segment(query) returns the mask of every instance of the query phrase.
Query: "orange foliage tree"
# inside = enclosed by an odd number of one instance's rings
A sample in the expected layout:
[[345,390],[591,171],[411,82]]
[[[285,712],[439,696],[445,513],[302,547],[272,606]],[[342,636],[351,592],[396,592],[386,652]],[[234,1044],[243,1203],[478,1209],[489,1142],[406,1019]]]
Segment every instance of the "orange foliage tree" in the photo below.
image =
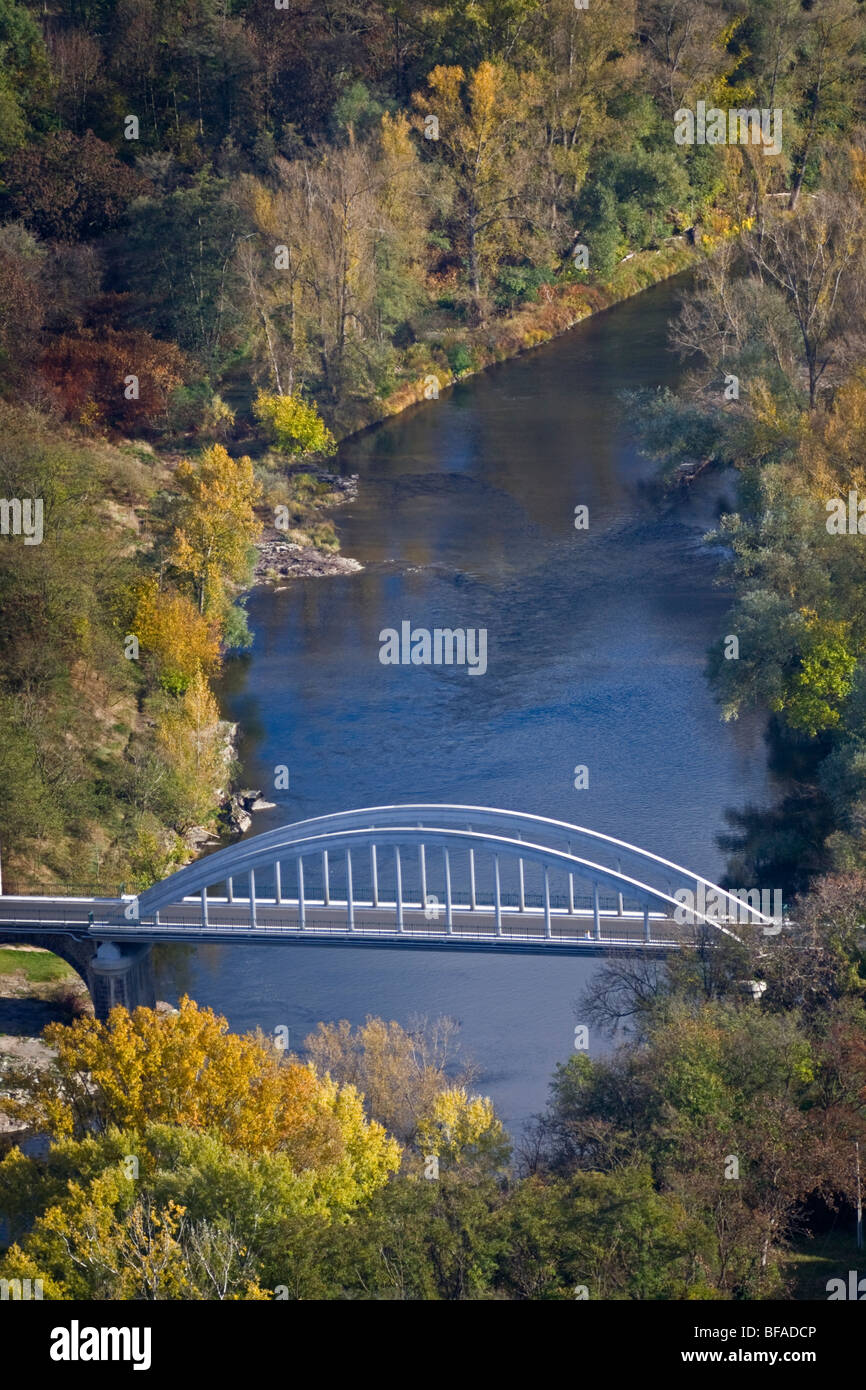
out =
[[117,331],[108,328],[99,337],[83,332],[77,336],[64,335],[54,339],[42,357],[40,367],[43,379],[67,417],[82,423],[103,422],[111,427],[129,432],[153,425],[157,417],[165,413],[170,393],[183,382],[187,363],[176,344],[159,341],[143,330]]

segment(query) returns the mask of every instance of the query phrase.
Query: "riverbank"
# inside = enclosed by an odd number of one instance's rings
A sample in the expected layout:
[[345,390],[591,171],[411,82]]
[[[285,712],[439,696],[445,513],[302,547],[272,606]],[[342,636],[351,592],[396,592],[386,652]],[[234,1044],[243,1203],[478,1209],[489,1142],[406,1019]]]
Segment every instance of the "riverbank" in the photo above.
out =
[[[496,364],[513,359],[564,334],[594,314],[601,312],[696,265],[703,253],[678,236],[663,247],[629,254],[616,268],[609,280],[599,285],[571,282],[558,286],[545,284],[539,287],[537,302],[525,304],[509,315],[476,327],[448,325],[423,344],[429,350],[428,372],[401,385],[378,403],[371,403],[349,426],[342,429],[335,425],[334,431],[341,443],[364,430],[434,396],[445,389]],[[457,369],[450,365],[449,357],[467,362]]]

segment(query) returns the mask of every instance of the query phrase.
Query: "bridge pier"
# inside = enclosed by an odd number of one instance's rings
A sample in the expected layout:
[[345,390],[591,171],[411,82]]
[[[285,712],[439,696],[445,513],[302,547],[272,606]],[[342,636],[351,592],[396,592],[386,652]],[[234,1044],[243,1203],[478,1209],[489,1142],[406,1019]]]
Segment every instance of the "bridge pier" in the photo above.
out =
[[88,984],[97,1018],[104,1021],[113,1006],[121,1005],[131,1011],[140,1006],[153,1008],[155,1004],[155,985],[153,973],[151,948],[148,944],[133,945],[101,941],[90,962]]

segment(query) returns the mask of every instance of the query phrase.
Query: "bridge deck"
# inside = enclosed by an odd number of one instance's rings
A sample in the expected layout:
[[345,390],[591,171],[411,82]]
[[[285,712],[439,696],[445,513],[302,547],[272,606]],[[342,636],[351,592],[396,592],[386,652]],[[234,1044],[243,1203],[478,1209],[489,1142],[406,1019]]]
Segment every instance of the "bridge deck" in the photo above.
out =
[[499,932],[491,909],[454,906],[452,931],[448,932],[442,912],[437,919],[426,916],[421,906],[404,905],[403,931],[396,926],[393,904],[353,904],[354,927],[349,929],[345,904],[306,904],[304,927],[300,923],[297,903],[255,901],[256,926],[251,925],[248,902],[208,899],[208,925],[202,925],[200,902],[182,901],[160,911],[159,922],[129,922],[123,917],[123,901],[99,899],[0,898],[0,930],[23,935],[54,931],[97,939],[146,943],[164,942],[273,944],[358,943],[402,946],[547,951],[591,954],[609,948],[648,949],[654,953],[694,944],[695,928],[678,924],[661,914],[650,914],[651,941],[645,941],[643,913],[601,913],[596,935],[592,912],[555,910],[551,914],[551,935],[546,936],[544,913],[503,907]]

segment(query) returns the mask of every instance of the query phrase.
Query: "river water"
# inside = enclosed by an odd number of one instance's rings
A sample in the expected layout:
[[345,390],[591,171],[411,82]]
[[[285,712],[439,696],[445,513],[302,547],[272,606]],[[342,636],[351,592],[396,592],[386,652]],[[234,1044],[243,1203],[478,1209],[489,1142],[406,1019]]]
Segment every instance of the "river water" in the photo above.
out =
[[[220,691],[226,717],[242,722],[244,784],[260,787],[279,809],[256,816],[254,831],[340,809],[415,801],[497,806],[552,816],[616,835],[716,878],[725,867],[716,839],[725,829],[725,809],[771,805],[778,793],[768,773],[762,720],[723,725],[703,674],[706,648],[723,632],[727,596],[714,585],[714,563],[699,542],[718,514],[719,484],[700,485],[681,503],[660,505],[647,485],[655,466],[637,453],[621,391],[630,387],[675,385],[680,367],[666,348],[666,324],[679,288],[670,282],[589,320],[558,341],[470,380],[343,445],[339,467],[360,477],[358,498],[335,515],[344,553],[363,562],[363,574],[296,581],[281,592],[257,589],[248,607],[256,642],[249,656],[232,663]],[[227,1015],[234,1029],[289,1027],[293,1049],[319,1019],[361,1021],[370,1013],[407,1024],[415,1016],[447,1014],[461,1021],[463,1050],[481,1065],[480,1083],[514,1133],[544,1102],[554,1064],[568,1057],[576,1023],[575,1001],[596,963],[576,959],[288,947],[171,948],[159,952],[159,996],[174,1000],[184,991]],[[414,627],[483,628],[488,632],[488,670],[474,677],[464,668],[381,665],[379,632],[408,618]],[[289,767],[290,790],[273,791],[275,767]],[[577,505],[589,507],[589,529],[574,529]],[[588,768],[589,787],[574,789],[577,765]]]

